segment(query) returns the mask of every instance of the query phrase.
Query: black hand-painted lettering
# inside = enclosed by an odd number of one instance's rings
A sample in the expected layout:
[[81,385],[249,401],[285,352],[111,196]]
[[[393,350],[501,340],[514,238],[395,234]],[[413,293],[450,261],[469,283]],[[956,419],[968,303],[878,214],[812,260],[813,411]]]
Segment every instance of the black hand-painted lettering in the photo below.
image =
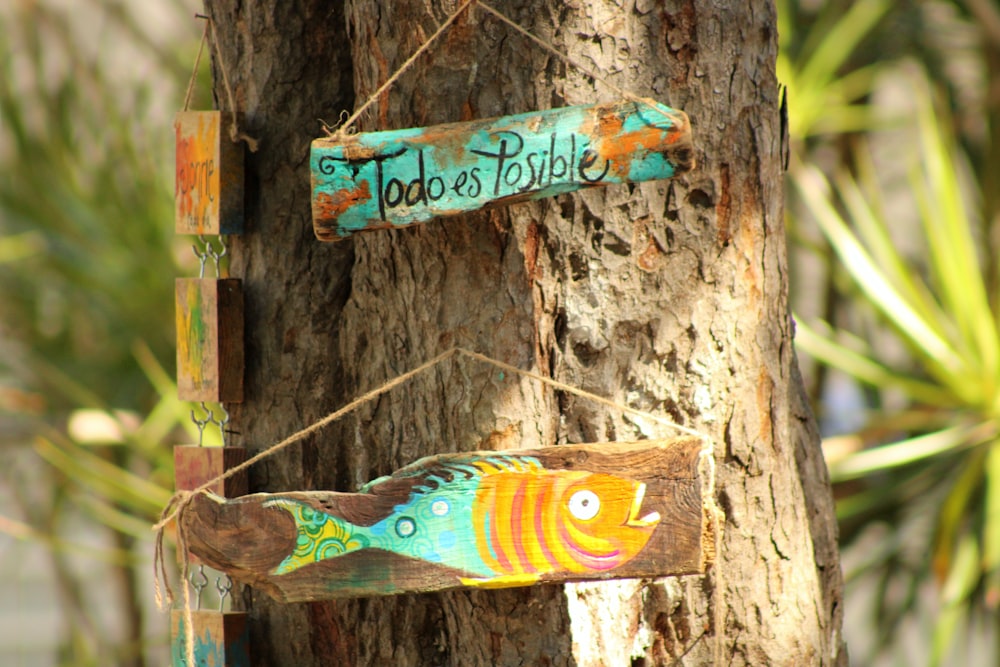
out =
[[[412,206],[422,202],[425,206],[428,203],[426,189],[425,173],[424,156],[423,149],[418,150],[418,177],[410,181],[406,189],[405,199],[407,206]],[[416,186],[416,194],[413,193],[414,186]]]
[[[536,183],[540,183],[540,175],[536,170],[534,159],[538,157],[538,153],[528,153],[526,157],[526,162],[529,169],[529,179],[526,185],[520,188],[518,192],[526,192],[532,190]],[[544,165],[544,158],[542,158],[543,163]]]
[[597,176],[592,178],[587,175],[586,170],[593,166],[600,156],[594,151],[588,148],[584,150],[579,161],[578,170],[581,179],[589,183],[597,183],[604,179],[608,172],[610,167],[610,161],[606,159],[603,171]]
[[[494,187],[494,196],[499,196],[501,180],[504,176],[504,164],[508,159],[516,157],[520,153],[524,146],[524,140],[519,133],[512,131],[505,130],[491,134],[492,137],[500,138],[500,143],[497,153],[484,150],[472,149],[472,153],[496,159],[497,161],[496,175]],[[506,138],[501,138],[501,135],[509,135],[517,140],[517,148],[507,153],[507,147],[508,143]]]
[[473,192],[473,187],[471,184],[467,195],[471,198],[476,198],[480,196],[482,189],[482,184],[478,176],[479,167],[474,167],[470,172],[470,176],[474,182],[475,192]]
[[[434,176],[427,181],[427,195],[431,201],[437,201],[444,195],[445,189],[444,180],[439,176]],[[435,182],[439,188],[436,196],[434,193]]]

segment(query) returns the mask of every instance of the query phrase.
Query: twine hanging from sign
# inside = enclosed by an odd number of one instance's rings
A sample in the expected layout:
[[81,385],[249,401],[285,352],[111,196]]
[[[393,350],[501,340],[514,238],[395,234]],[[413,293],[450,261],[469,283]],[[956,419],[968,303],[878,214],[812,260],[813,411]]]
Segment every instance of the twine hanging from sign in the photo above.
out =
[[196,17],[206,21],[204,30],[186,92],[183,108],[185,112],[189,110],[202,55],[206,41],[211,40],[213,48],[222,76],[223,84],[230,109],[233,113],[229,131],[231,140],[235,143],[244,141],[251,152],[257,152],[259,145],[258,140],[248,135],[239,128],[237,109],[235,103],[235,98],[228,77],[228,73],[214,29],[214,24],[211,17],[196,13]]
[[535,35],[499,11],[481,0],[465,0],[425,42],[380,86],[367,98],[363,104],[333,129],[324,124],[324,130],[328,136],[336,138],[345,136],[351,133],[351,128],[360,116],[408,70],[457,19],[463,13],[473,5],[477,6],[512,28],[520,34],[583,74],[592,79],[603,84],[626,99],[649,106],[658,113],[662,113],[655,101],[647,97],[638,96],[618,86],[559,50],[552,44]]

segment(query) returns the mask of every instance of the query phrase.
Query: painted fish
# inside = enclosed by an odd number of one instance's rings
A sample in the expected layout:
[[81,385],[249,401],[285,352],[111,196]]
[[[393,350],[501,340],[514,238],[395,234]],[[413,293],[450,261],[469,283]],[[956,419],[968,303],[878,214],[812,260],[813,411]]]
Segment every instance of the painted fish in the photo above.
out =
[[[640,516],[646,484],[609,474],[546,469],[531,456],[496,455],[471,457],[421,470],[419,462],[403,470],[420,470],[420,479],[404,502],[395,506],[389,514],[371,526],[358,526],[298,500],[283,498],[268,501],[266,506],[286,509],[294,517],[298,532],[296,548],[272,573],[284,575],[308,564],[365,549],[379,549],[465,571],[470,577],[461,579],[466,585],[503,586],[532,583],[545,574],[598,572],[613,569],[632,559],[643,549],[661,519],[657,511]],[[384,480],[377,480],[362,488],[363,493]]]

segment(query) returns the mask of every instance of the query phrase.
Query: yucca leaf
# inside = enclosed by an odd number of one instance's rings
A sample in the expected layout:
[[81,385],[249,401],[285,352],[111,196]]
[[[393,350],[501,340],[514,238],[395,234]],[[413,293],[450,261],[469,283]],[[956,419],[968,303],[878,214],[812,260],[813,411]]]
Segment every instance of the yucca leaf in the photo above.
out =
[[972,227],[963,199],[957,175],[960,163],[946,146],[955,144],[944,136],[946,129],[936,115],[925,86],[915,85],[919,100],[917,107],[921,144],[921,175],[912,178],[928,244],[931,266],[941,291],[943,302],[954,319],[965,347],[980,370],[982,398],[992,399],[1000,385],[1000,339],[997,332],[997,324],[985,291],[985,279],[971,231]]
[[867,2],[856,3],[844,14],[831,21],[824,17],[814,23],[814,27],[806,39],[802,51],[809,54],[804,63],[796,67],[789,61],[779,57],[778,77],[788,86],[790,131],[793,137],[801,138],[823,131],[844,131],[842,127],[830,121],[831,114],[838,114],[838,122],[846,122],[858,128],[864,128],[869,116],[861,105],[848,112],[843,112],[864,90],[859,88],[864,74],[858,74],[853,79],[837,82],[836,76],[855,46],[862,41],[885,14],[890,6],[888,0],[871,0]]
[[110,547],[95,547],[91,544],[69,541],[39,530],[25,523],[0,515],[0,533],[20,541],[32,541],[43,545],[51,550],[89,558],[112,565],[133,565],[137,563],[136,559],[131,553]]
[[971,593],[979,579],[979,547],[973,533],[965,533],[958,545],[953,563],[941,593],[943,607],[938,616],[932,639],[932,651],[929,664],[933,667],[940,664],[953,644],[957,630],[967,625],[968,608],[964,603]]
[[131,505],[138,510],[153,516],[170,500],[171,492],[143,478],[109,462],[61,437],[58,445],[51,439],[39,436],[35,441],[34,448],[38,455],[80,485],[91,488],[105,497]]
[[988,572],[1000,572],[1000,442],[994,441],[985,447],[988,452],[985,458],[985,490],[984,517],[982,522],[983,538],[983,571]]
[[912,464],[930,458],[954,453],[982,443],[986,439],[996,436],[996,428],[991,424],[979,424],[972,426],[958,426],[880,446],[871,448],[845,457],[830,467],[831,480],[840,482],[859,478],[874,473]]
[[967,385],[969,372],[962,359],[948,342],[939,323],[925,319],[891,283],[880,268],[851,232],[828,198],[829,188],[827,181],[814,167],[799,166],[793,170],[793,179],[800,194],[845,268],[865,298],[880,311],[905,339],[921,351],[927,367],[956,394],[964,399],[969,396],[970,389]]
[[830,338],[819,334],[803,321],[796,320],[795,344],[797,348],[802,350],[812,357],[844,372],[861,381],[876,387],[898,387],[916,400],[932,405],[946,406],[954,403],[954,397],[948,392],[937,385],[899,373],[867,356],[854,351],[834,341]]
[[[900,292],[901,296],[926,322],[947,322],[947,316],[908,260],[901,255],[889,234],[888,221],[883,212],[876,213],[869,193],[863,193],[854,178],[844,171],[835,178],[836,192],[844,203],[847,214],[865,247],[870,253],[874,262],[884,273],[888,281]],[[864,151],[859,149],[857,153],[858,172],[861,177],[873,178],[870,170],[874,169]]]
[[932,567],[939,581],[943,581],[951,568],[956,545],[963,532],[969,529],[970,506],[972,500],[980,491],[983,479],[982,472],[988,449],[983,446],[972,451],[962,463],[956,474],[950,477],[942,477],[942,482],[946,484],[947,492],[936,517],[936,528],[931,551]]
[[74,495],[74,503],[82,510],[102,524],[118,532],[143,541],[148,540],[150,531],[148,518],[140,518],[131,513],[118,508],[96,496],[88,493],[79,493]]

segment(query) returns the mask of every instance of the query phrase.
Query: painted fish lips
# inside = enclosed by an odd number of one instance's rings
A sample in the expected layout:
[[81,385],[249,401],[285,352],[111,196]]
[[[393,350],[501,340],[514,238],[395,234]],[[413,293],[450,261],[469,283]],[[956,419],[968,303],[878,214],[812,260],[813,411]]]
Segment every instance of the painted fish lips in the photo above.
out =
[[625,525],[632,527],[643,528],[654,527],[660,522],[661,516],[659,512],[655,511],[650,512],[641,517],[639,515],[641,511],[647,484],[638,482],[628,518]]

